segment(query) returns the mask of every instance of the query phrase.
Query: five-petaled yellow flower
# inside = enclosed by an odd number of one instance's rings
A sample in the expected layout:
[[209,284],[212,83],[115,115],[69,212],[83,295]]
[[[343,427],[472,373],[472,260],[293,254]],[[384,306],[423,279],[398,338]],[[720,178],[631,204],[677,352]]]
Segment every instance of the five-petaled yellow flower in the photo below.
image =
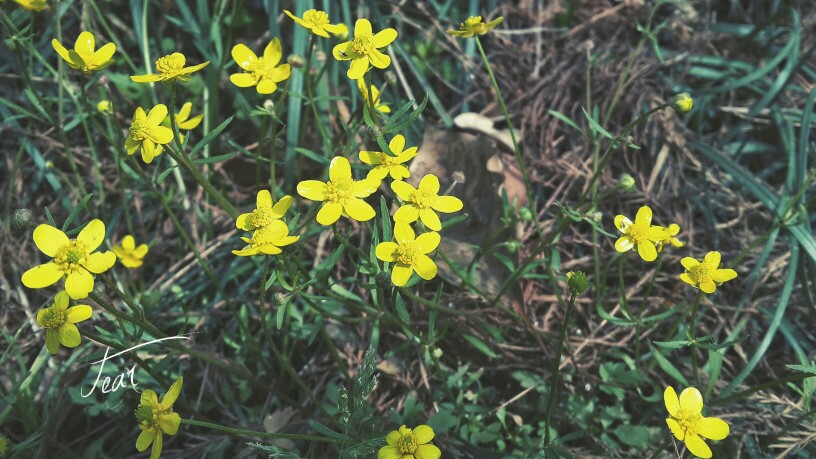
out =
[[134,75],[130,77],[132,81],[141,83],[146,82],[161,82],[165,81],[170,82],[177,80],[185,83],[191,79],[191,74],[203,68],[209,64],[209,61],[188,67],[184,67],[186,63],[186,58],[182,53],[176,52],[169,55],[159,58],[155,63],[157,74]]
[[643,206],[637,211],[635,222],[622,215],[617,215],[614,220],[615,225],[619,231],[624,235],[615,242],[615,248],[619,253],[624,253],[636,248],[641,258],[645,261],[649,262],[654,261],[657,257],[657,253],[656,244],[669,238],[669,234],[666,228],[651,225],[652,217],[652,210],[647,206]]
[[434,436],[433,429],[427,425],[420,425],[413,429],[407,428],[404,424],[398,430],[392,431],[386,436],[387,446],[380,449],[376,459],[438,459],[442,456],[439,448],[430,443]]
[[488,23],[484,23],[481,16],[470,16],[465,22],[460,24],[459,30],[447,30],[447,34],[467,38],[477,35],[484,35],[501,23],[504,17],[500,17]]
[[257,193],[256,200],[256,209],[249,213],[240,214],[236,221],[236,227],[245,231],[253,231],[268,226],[273,222],[282,218],[291,206],[293,201],[292,197],[287,195],[282,198],[276,203],[274,203],[271,194],[268,190],[262,190]]
[[14,0],[17,4],[26,9],[30,11],[39,12],[44,10],[48,8],[46,0]]
[[723,440],[729,433],[729,427],[726,422],[718,418],[702,416],[703,401],[702,396],[698,389],[691,387],[684,389],[681,393],[679,399],[674,389],[670,386],[665,389],[664,396],[664,402],[670,416],[666,421],[673,435],[679,440],[684,442],[690,452],[696,456],[703,458],[711,458],[713,453],[701,437],[713,440]]
[[339,61],[352,60],[351,64],[347,74],[348,78],[355,80],[362,78],[369,69],[369,64],[380,69],[386,69],[390,64],[390,57],[382,53],[380,49],[384,48],[394,41],[398,35],[396,30],[392,28],[387,28],[373,35],[371,24],[366,18],[356,20],[354,31],[354,40],[336,45],[333,49],[333,56]]
[[179,396],[183,382],[183,377],[179,377],[159,402],[157,394],[151,388],[142,392],[140,403],[134,413],[141,431],[136,443],[137,451],[145,451],[152,443],[151,459],[159,459],[163,445],[162,434],[176,435],[181,421],[180,415],[172,411],[172,405]]
[[152,162],[154,158],[160,154],[163,149],[162,145],[170,143],[173,138],[173,133],[171,129],[161,125],[167,115],[168,111],[167,107],[162,104],[158,104],[147,113],[139,106],[135,111],[132,124],[129,129],[130,133],[125,142],[125,147],[129,155],[133,155],[140,148],[143,161],[148,164]]
[[75,324],[90,318],[92,314],[92,307],[85,305],[77,305],[69,308],[69,295],[65,290],[56,294],[53,305],[39,310],[36,319],[38,325],[46,330],[46,348],[52,354],[57,354],[60,344],[69,348],[77,347],[81,341],[81,336]]
[[658,253],[662,251],[663,247],[669,244],[676,248],[680,248],[685,246],[685,243],[676,238],[680,231],[679,225],[675,224],[671,224],[665,229],[667,233],[667,237],[663,240],[658,242],[656,246]]
[[434,231],[441,231],[441,222],[436,212],[449,213],[456,212],[462,209],[463,205],[461,200],[453,196],[439,196],[440,183],[437,177],[431,173],[422,178],[417,189],[403,181],[394,181],[390,184],[392,189],[405,204],[394,213],[394,220],[410,223],[420,219],[425,226]]
[[718,285],[737,277],[737,273],[732,269],[719,269],[721,258],[721,254],[716,251],[711,251],[705,257],[702,262],[690,257],[684,257],[680,262],[687,271],[680,275],[680,279],[708,294],[714,293]]
[[358,89],[359,89],[366,103],[372,106],[372,99],[373,101],[373,108],[382,113],[390,113],[391,111],[390,107],[380,101],[380,90],[375,86],[371,84],[370,91],[367,91],[365,85],[364,78],[362,78],[357,80]]
[[283,12],[298,24],[307,29],[314,34],[325,38],[329,38],[329,33],[336,35],[341,35],[348,32],[348,27],[344,24],[331,24],[327,13],[323,11],[314,9],[310,9],[305,12],[302,19],[296,16],[287,10]]
[[398,134],[389,142],[389,147],[396,156],[391,156],[383,152],[360,151],[359,155],[360,159],[363,163],[376,166],[368,172],[367,178],[380,181],[389,175],[395,180],[401,180],[411,175],[408,169],[402,164],[414,158],[417,154],[417,147],[412,147],[403,151],[405,144],[405,138]]
[[37,247],[46,255],[54,259],[50,262],[31,268],[22,275],[22,283],[29,288],[44,288],[52,285],[64,277],[65,281],[65,290],[72,299],[84,299],[93,290],[94,282],[93,274],[100,274],[111,268],[116,263],[116,256],[112,251],[94,252],[102,243],[105,236],[105,225],[101,220],[95,219],[81,230],[76,239],[69,239],[64,232],[47,224],[41,224],[33,231],[33,239]]
[[148,251],[148,246],[145,244],[141,244],[137,247],[135,243],[135,238],[131,235],[126,235],[120,244],[114,244],[113,251],[120,260],[123,265],[128,268],[139,268],[143,263],[143,259]]
[[113,43],[108,43],[95,51],[95,38],[92,32],[82,31],[76,40],[74,45],[74,49],[70,50],[66,49],[58,40],[52,38],[52,45],[54,49],[61,58],[66,61],[71,68],[81,70],[86,73],[101,70],[114,62],[112,57],[116,50],[116,45]]
[[326,226],[333,224],[343,215],[358,221],[367,221],[373,218],[375,214],[374,208],[363,200],[374,192],[380,186],[380,181],[368,179],[354,181],[352,175],[349,161],[345,157],[337,156],[331,162],[329,168],[329,181],[325,182],[310,180],[300,182],[297,187],[297,192],[305,198],[315,201],[325,201],[316,218],[317,222]]
[[272,94],[277,88],[277,83],[285,80],[290,77],[291,69],[290,64],[278,65],[282,57],[282,46],[278,38],[274,38],[265,48],[262,57],[258,57],[253,51],[243,44],[234,45],[231,53],[234,60],[245,73],[238,73],[230,75],[230,81],[238,87],[248,87],[255,86],[258,94]]
[[249,245],[241,250],[233,250],[232,253],[239,256],[249,256],[262,254],[269,255],[276,255],[282,253],[281,247],[289,245],[299,240],[299,236],[290,236],[288,226],[281,220],[274,220],[268,224],[254,231],[251,238],[242,237],[241,239]]
[[397,286],[404,286],[408,281],[415,270],[421,278],[428,280],[433,279],[437,274],[437,267],[433,260],[426,255],[438,247],[441,239],[438,232],[426,232],[417,237],[409,223],[396,221],[394,228],[394,242],[382,242],[376,246],[376,257],[383,261],[397,263],[393,266],[391,279],[393,284]]

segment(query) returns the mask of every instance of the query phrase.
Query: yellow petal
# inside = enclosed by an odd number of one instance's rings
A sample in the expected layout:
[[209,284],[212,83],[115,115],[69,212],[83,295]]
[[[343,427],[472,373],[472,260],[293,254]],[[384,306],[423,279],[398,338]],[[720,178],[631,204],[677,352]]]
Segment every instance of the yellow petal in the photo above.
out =
[[35,289],[47,287],[52,285],[62,278],[64,273],[61,267],[55,263],[51,262],[42,265],[36,266],[30,269],[23,274],[21,280],[26,287]]
[[52,38],[52,46],[59,56],[74,67],[77,63],[72,62],[72,60],[68,51],[58,40]]
[[151,451],[150,459],[160,459],[160,457],[163,445],[163,440],[161,430],[155,433],[155,437]]
[[374,44],[375,48],[382,48],[387,46],[391,43],[397,38],[398,34],[396,30],[392,28],[387,28],[377,33],[374,37]]
[[438,215],[434,210],[430,209],[419,209],[419,217],[423,224],[433,231],[441,231],[441,222]]
[[[420,444],[414,454],[416,459],[441,459],[441,452],[439,448],[434,445],[430,444]],[[415,435],[417,430],[414,430]]]
[[614,219],[614,223],[617,229],[622,233],[626,233],[628,229],[634,223],[629,219],[622,215],[617,215]]
[[93,277],[89,272],[83,269],[78,269],[68,275],[65,282],[65,288],[69,296],[73,299],[77,300],[86,298],[93,289],[94,282]]
[[158,104],[152,108],[147,115],[147,119],[148,123],[152,126],[156,126],[160,124],[166,117],[168,113],[168,109],[166,105],[162,104]]
[[245,231],[253,231],[256,227],[251,223],[251,219],[252,213],[245,213],[240,215],[236,220],[236,227]]
[[680,279],[684,282],[693,286],[696,286],[697,282],[692,279],[691,278],[688,274],[684,273],[680,275]]
[[327,226],[332,224],[336,222],[340,217],[342,215],[343,207],[341,204],[333,202],[326,202],[321,208],[318,213],[316,217],[317,222],[322,225]]
[[350,164],[346,157],[338,156],[333,158],[330,164],[329,171],[330,180],[335,183],[339,182],[345,179],[349,179],[352,177],[351,172]]
[[70,299],[67,293],[63,290],[56,294],[55,297],[54,306],[55,306],[64,311],[67,311],[69,305]]
[[391,176],[395,180],[402,180],[410,176],[409,170],[405,167],[401,165],[396,165],[389,168],[388,170]]
[[353,56],[352,46],[352,42],[347,42],[341,43],[333,47],[332,53],[335,59],[340,61],[349,60],[357,56],[355,55]]
[[256,208],[260,209],[263,208],[271,208],[273,204],[273,200],[271,194],[269,190],[260,190],[256,196]]
[[146,74],[144,75],[135,75],[130,77],[132,81],[141,83],[161,81],[163,79],[161,75],[157,74]]
[[156,145],[153,140],[147,139],[143,139],[141,146],[141,155],[143,160],[146,164],[150,164],[157,155],[156,151],[157,151]]
[[[398,447],[399,446],[390,445],[384,447],[379,450],[377,455],[377,459],[401,459],[403,456]],[[392,433],[396,432],[398,439],[400,434],[396,431],[392,431]]]
[[398,443],[401,437],[399,430],[395,430],[390,432],[389,433],[386,437],[386,443],[389,445],[394,446],[398,446],[399,443]]
[[290,77],[291,71],[291,67],[289,63],[278,66],[274,69],[269,76],[272,80],[276,82],[280,82],[285,80]]
[[83,265],[89,271],[95,274],[99,274],[104,272],[111,268],[116,263],[116,254],[110,251],[103,252],[98,252],[90,254]]
[[388,262],[394,262],[397,256],[396,252],[398,248],[397,244],[393,242],[382,242],[377,245],[375,253],[378,259]]
[[364,151],[359,151],[359,157],[362,162],[369,165],[378,165],[382,163],[380,156],[380,152]]
[[[664,392],[664,403],[667,410],[671,416],[677,418],[679,415],[680,405],[679,400],[675,391],[672,386],[668,386]],[[683,438],[678,438],[681,440]]]
[[452,196],[440,196],[432,203],[431,207],[435,210],[439,212],[450,213],[460,211],[463,207],[463,202],[459,198]]
[[403,245],[411,243],[415,240],[415,232],[408,223],[400,221],[396,221],[394,227],[394,238],[398,243]]
[[282,253],[282,250],[278,247],[272,244],[265,244],[263,245],[258,247],[258,251],[261,253],[268,255],[276,255]]
[[693,258],[689,257],[685,257],[681,259],[681,264],[686,270],[690,270],[698,266],[700,263],[699,261]]
[[252,66],[259,60],[256,54],[244,44],[237,44],[231,49],[231,54],[236,63],[243,69],[249,71]]
[[436,195],[439,192],[440,186],[438,178],[432,174],[426,174],[421,180],[418,188],[430,194]]
[[705,293],[710,294],[714,293],[716,289],[716,285],[713,281],[709,281],[707,282],[702,282],[699,284],[700,290],[701,290]]
[[65,233],[56,228],[46,224],[40,224],[35,229],[33,233],[33,239],[37,247],[46,255],[50,257],[55,257],[58,250],[69,242],[69,239]]
[[685,443],[688,449],[692,454],[701,458],[707,459],[712,457],[712,453],[710,449],[706,443],[697,435],[692,434],[685,437]]
[[367,35],[372,35],[372,27],[369,21],[365,18],[360,18],[355,22],[354,33],[355,38],[360,37]]
[[46,347],[48,351],[52,354],[56,354],[58,352],[59,348],[60,341],[59,334],[58,330],[54,329],[46,329]]
[[292,206],[293,198],[289,195],[285,195],[272,207],[272,211],[275,216],[283,217],[288,210]]
[[263,55],[264,59],[264,64],[273,66],[277,65],[280,61],[282,56],[282,46],[280,41],[277,37],[272,39],[269,44],[265,47]]
[[382,53],[375,49],[370,52],[367,56],[370,63],[375,67],[380,69],[384,69],[389,66],[391,61],[390,57]]
[[630,251],[635,246],[634,242],[628,235],[624,235],[618,239],[615,243],[615,249],[620,253],[624,253]]
[[[184,68],[183,71],[184,74],[190,74],[195,72],[205,67],[209,64],[209,61],[208,61],[188,67]],[[189,80],[189,78],[183,79],[184,78],[179,78],[180,80],[187,81]]]
[[123,239],[121,244],[123,249],[129,250],[133,250],[135,246],[135,240],[132,235],[126,235]]
[[406,202],[410,202],[414,193],[416,192],[416,189],[408,183],[401,181],[396,181],[391,183],[391,187],[394,192],[402,201]]
[[146,430],[142,430],[137,440],[136,445],[137,450],[141,452],[146,450],[153,442],[154,438],[154,432]]
[[92,252],[98,248],[104,240],[105,234],[105,225],[100,219],[94,219],[85,227],[81,230],[77,237],[77,241],[85,244],[88,253]]
[[416,245],[416,250],[421,254],[427,254],[431,252],[437,248],[440,242],[441,238],[438,232],[427,232],[418,236],[415,241]]
[[346,76],[350,79],[355,80],[363,78],[369,67],[369,60],[368,56],[360,56],[353,59],[350,66]]
[[419,255],[416,255],[414,268],[419,276],[426,280],[430,280],[434,278],[437,274],[437,267],[433,261],[426,255],[417,254]]
[[140,258],[143,258],[147,253],[149,248],[147,244],[142,244],[135,248],[133,252],[133,256]]
[[672,433],[678,440],[683,441],[685,437],[685,432],[678,422],[674,419],[670,418],[666,418],[666,422]]
[[183,377],[180,376],[171,386],[168,391],[162,399],[161,404],[164,409],[167,409],[171,407],[180,395],[181,388],[183,384]]
[[721,254],[716,251],[712,251],[707,253],[704,259],[704,262],[709,265],[713,268],[717,268],[720,264],[721,260]]
[[705,417],[700,422],[699,434],[704,437],[713,440],[721,440],[727,437],[730,431],[729,425],[721,419],[712,417]]
[[648,240],[655,242],[663,241],[671,237],[667,229],[659,226],[650,226],[646,232],[646,236]]
[[158,403],[158,398],[156,392],[150,389],[147,389],[141,393],[140,398],[140,404],[152,406],[157,406],[159,402]]
[[271,94],[275,92],[277,88],[277,84],[273,80],[266,78],[262,78],[257,85],[256,89],[259,94]]
[[410,160],[415,157],[418,153],[418,147],[412,147],[408,149],[399,154],[399,161],[400,163],[404,163]]
[[[408,204],[401,207],[397,210],[393,217],[396,222],[408,222],[408,223],[416,221],[419,217],[419,210],[416,206]],[[399,182],[392,182],[392,186],[395,183],[401,183]]]
[[637,249],[640,256],[643,260],[649,262],[654,261],[657,257],[657,251],[655,245],[650,242],[644,242],[646,243],[637,244]]
[[434,435],[434,431],[430,426],[426,425],[420,425],[413,429],[413,433],[417,441],[420,445],[428,443],[433,439]]
[[298,182],[297,189],[298,194],[307,199],[315,201],[326,201],[326,191],[327,185],[322,182],[314,180],[307,180],[299,183]]
[[76,40],[74,49],[86,63],[92,62],[95,48],[95,38],[93,34],[86,31],[82,31]]
[[651,224],[652,216],[652,210],[647,206],[642,206],[638,211],[636,216],[635,223],[644,226],[648,226]]
[[69,323],[63,323],[58,329],[60,343],[65,346],[69,348],[73,348],[78,346],[81,342],[81,336],[75,324]]
[[692,414],[697,414],[701,413],[703,406],[703,402],[702,395],[699,390],[693,387],[689,387],[682,391],[679,398],[679,406],[687,415]]
[[369,196],[378,189],[381,183],[381,179],[377,181],[376,177],[367,178],[360,181],[354,182],[354,196],[358,198],[364,198]]
[[715,282],[722,283],[733,279],[737,277],[737,273],[732,269],[718,269],[713,273],[712,277]]
[[172,413],[160,416],[159,421],[159,426],[163,433],[170,435],[175,435],[178,431],[181,419],[179,413]]
[[77,305],[66,310],[66,322],[73,324],[89,319],[92,315],[92,307],[85,305]]
[[239,73],[230,75],[230,81],[235,85],[239,87],[250,87],[256,85],[259,79],[252,74],[248,73]]
[[372,206],[361,199],[357,198],[352,198],[347,200],[343,206],[343,210],[353,219],[361,222],[371,220],[376,214],[376,213]]
[[409,266],[398,263],[393,267],[391,279],[393,284],[400,287],[405,285],[408,281],[413,273],[413,269]]
[[[334,35],[339,35],[345,32],[347,33],[348,29],[345,24],[326,24],[323,28],[328,32]],[[326,34],[325,37],[329,37]]]
[[101,67],[108,64],[116,50],[116,45],[113,43],[107,43],[94,53],[93,60],[97,70],[103,68]]

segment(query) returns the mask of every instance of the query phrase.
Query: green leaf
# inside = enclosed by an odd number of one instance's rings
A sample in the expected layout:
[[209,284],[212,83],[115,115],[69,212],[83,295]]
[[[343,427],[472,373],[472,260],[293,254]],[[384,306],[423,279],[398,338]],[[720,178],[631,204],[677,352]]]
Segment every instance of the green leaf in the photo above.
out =
[[223,122],[211,131],[200,141],[194,146],[189,155],[190,159],[194,156],[206,146],[210,143],[233,121],[234,115],[228,118]]
[[93,195],[93,193],[89,193],[81,199],[79,203],[74,207],[67,218],[62,227],[62,231],[65,232],[70,225],[75,219],[81,210],[85,208],[88,202]]
[[686,386],[690,385],[686,379],[678,369],[650,343],[648,343],[654,357],[661,369],[678,382]]
[[659,347],[663,348],[672,349],[676,349],[690,346],[692,342],[685,340],[680,340],[676,341],[652,341],[653,344]]
[[491,358],[500,358],[501,356],[493,351],[490,347],[479,338],[475,336],[467,334],[462,334],[462,337],[478,350],[486,355]]
[[238,155],[238,152],[231,152],[233,153],[228,153],[221,155],[213,156],[205,158],[201,158],[192,160],[192,163],[198,165],[215,163],[228,160]]

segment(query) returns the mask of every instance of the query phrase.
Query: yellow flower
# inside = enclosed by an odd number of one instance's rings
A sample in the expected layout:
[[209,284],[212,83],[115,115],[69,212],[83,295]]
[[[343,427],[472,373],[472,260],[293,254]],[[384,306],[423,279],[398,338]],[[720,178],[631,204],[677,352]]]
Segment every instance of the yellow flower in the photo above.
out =
[[379,450],[377,459],[438,459],[442,456],[439,448],[429,442],[434,438],[433,429],[427,425],[420,425],[413,429],[408,428],[403,424],[399,429],[391,432],[386,437],[387,445]]
[[101,70],[113,63],[112,57],[116,50],[116,45],[113,43],[108,43],[95,51],[95,38],[92,32],[82,31],[76,40],[74,45],[74,49],[70,50],[66,49],[58,40],[52,38],[52,46],[60,57],[67,62],[71,68],[81,70],[86,73]]
[[175,114],[175,122],[179,130],[191,130],[196,128],[201,122],[204,115],[202,114],[190,117],[192,109],[192,102],[187,102],[182,105],[180,112]]
[[403,181],[395,181],[391,183],[391,188],[405,204],[394,213],[394,220],[410,223],[420,219],[425,226],[434,231],[441,231],[441,222],[436,212],[451,213],[461,210],[463,206],[461,199],[451,196],[438,196],[440,186],[438,178],[432,174],[428,174],[421,179],[418,189]]
[[339,61],[352,60],[351,64],[347,74],[348,78],[355,80],[362,78],[369,68],[369,64],[381,69],[387,68],[390,64],[390,57],[378,51],[387,46],[397,38],[397,31],[392,28],[387,28],[374,35],[372,31],[371,23],[365,18],[356,20],[354,31],[354,40],[336,45],[333,49],[333,56]]
[[370,88],[370,92],[366,90],[365,86],[364,77],[357,80],[358,88],[367,104],[371,105],[371,101],[373,98],[373,104],[375,109],[382,113],[390,113],[391,111],[390,107],[380,102],[379,91],[377,87],[372,84]]
[[673,435],[679,440],[684,442],[690,452],[696,456],[703,458],[711,458],[713,453],[701,437],[713,440],[723,440],[729,433],[729,427],[726,422],[718,418],[701,416],[703,401],[702,396],[698,389],[691,387],[685,389],[681,392],[679,400],[674,389],[670,386],[665,389],[664,396],[664,402],[670,416],[666,421]]
[[705,257],[702,262],[690,257],[684,257],[680,262],[687,271],[680,275],[680,279],[689,284],[700,289],[705,293],[710,294],[715,292],[717,286],[725,282],[733,279],[737,277],[737,273],[732,269],[718,269],[721,261],[721,254],[716,251],[711,251]]
[[460,24],[459,30],[448,30],[447,34],[467,38],[477,35],[484,35],[501,23],[504,17],[500,17],[486,24],[482,20],[482,16],[470,16],[465,22]]
[[262,190],[257,193],[256,200],[256,209],[249,213],[240,214],[236,221],[236,227],[245,231],[251,231],[268,226],[273,222],[282,218],[291,206],[293,200],[291,196],[287,195],[274,204],[271,194],[268,190]]
[[81,341],[81,336],[75,324],[90,318],[92,314],[92,307],[85,305],[78,305],[69,308],[69,295],[65,290],[56,294],[54,302],[52,306],[40,309],[37,314],[37,325],[46,329],[46,348],[52,354],[57,354],[60,344],[70,348],[77,347]]
[[615,225],[619,231],[624,235],[615,242],[615,248],[619,253],[624,253],[636,248],[639,254],[643,260],[649,262],[654,261],[657,257],[657,253],[656,244],[670,237],[665,228],[651,225],[652,215],[652,210],[647,206],[643,206],[637,212],[636,219],[634,223],[626,217],[622,215],[617,215],[614,220]]
[[289,236],[288,226],[281,220],[273,220],[268,224],[254,231],[251,238],[242,237],[241,239],[249,245],[240,251],[236,250],[231,251],[234,255],[243,256],[249,256],[261,254],[270,255],[276,255],[282,253],[281,247],[289,245],[299,240],[299,236]]
[[359,156],[361,161],[366,164],[375,165],[369,172],[366,178],[380,181],[389,175],[395,180],[401,180],[411,175],[406,167],[402,165],[413,158],[417,155],[417,147],[412,147],[404,151],[405,139],[403,136],[398,134],[389,142],[389,147],[396,156],[391,156],[383,152],[360,151]]
[[171,82],[177,80],[185,83],[191,79],[190,75],[208,65],[209,61],[189,67],[183,67],[186,63],[186,58],[182,53],[176,52],[160,58],[154,63],[158,74],[135,75],[130,77],[132,81],[141,83],[166,81]]
[[369,179],[354,181],[352,177],[349,161],[344,157],[338,156],[331,161],[329,169],[330,180],[326,182],[311,180],[301,181],[297,187],[297,192],[305,198],[315,201],[325,201],[317,215],[316,220],[322,225],[330,225],[334,223],[343,215],[362,222],[372,219],[375,215],[374,209],[362,199],[373,193],[380,186],[380,181]]
[[168,112],[167,107],[162,104],[158,104],[149,111],[148,115],[140,106],[136,109],[130,129],[130,133],[126,140],[125,145],[128,154],[132,155],[140,148],[143,161],[148,164],[152,162],[154,158],[160,154],[163,149],[162,145],[170,143],[173,138],[173,131],[167,127],[161,125]]
[[99,274],[108,270],[115,264],[116,256],[112,251],[94,252],[103,242],[105,235],[105,225],[101,220],[95,219],[81,230],[76,239],[69,239],[64,232],[47,224],[41,224],[33,231],[33,239],[37,247],[46,255],[54,259],[50,262],[31,268],[22,275],[22,283],[29,288],[44,288],[52,285],[64,277],[65,281],[65,290],[72,299],[84,299],[93,290],[94,280],[93,274]]
[[113,114],[113,106],[111,100],[102,100],[98,102],[96,107],[98,112],[103,115],[108,115]]
[[289,10],[284,10],[284,13],[292,19],[298,24],[307,29],[314,34],[322,37],[329,38],[329,33],[336,35],[340,35],[345,31],[347,34],[348,28],[343,24],[330,24],[327,12],[319,10],[311,9],[305,12],[302,19],[294,15]]
[[667,237],[664,239],[658,242],[656,247],[658,252],[662,252],[663,247],[668,244],[669,244],[676,248],[680,248],[685,246],[685,244],[675,237],[680,233],[680,226],[676,224],[670,224],[667,228],[663,228],[667,231]]
[[113,251],[120,260],[123,265],[128,268],[137,268],[141,266],[143,262],[142,260],[148,251],[148,247],[146,244],[142,244],[136,247],[134,238],[130,235],[126,235],[120,244],[114,244]]
[[377,245],[375,254],[380,260],[388,262],[397,262],[392,270],[391,282],[397,286],[405,286],[414,271],[422,278],[426,280],[433,279],[437,274],[437,267],[434,262],[427,254],[436,249],[441,241],[438,232],[427,232],[416,237],[415,233],[409,223],[396,221],[394,228],[394,242],[383,242]]
[[160,402],[155,391],[148,389],[142,392],[140,403],[134,413],[138,421],[141,432],[136,443],[137,451],[145,451],[152,443],[151,459],[158,459],[162,449],[162,434],[175,435],[178,431],[181,420],[180,415],[172,411],[172,405],[179,396],[183,382],[183,377],[179,377],[164,396]]
[[14,0],[17,4],[26,9],[30,11],[39,12],[44,10],[48,8],[46,0]]
[[230,75],[230,81],[238,87],[248,87],[255,86],[258,94],[272,94],[277,88],[277,83],[288,79],[291,72],[290,63],[278,65],[282,57],[282,46],[278,38],[274,38],[266,47],[262,57],[258,56],[244,44],[239,44],[233,47],[232,56],[235,61],[246,73],[238,73]]

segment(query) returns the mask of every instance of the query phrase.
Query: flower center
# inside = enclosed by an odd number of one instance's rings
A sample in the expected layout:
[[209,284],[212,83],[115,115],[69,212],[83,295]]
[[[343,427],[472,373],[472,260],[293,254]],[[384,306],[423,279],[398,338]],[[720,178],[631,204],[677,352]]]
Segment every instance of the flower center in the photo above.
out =
[[397,250],[397,254],[396,258],[399,263],[405,264],[411,266],[415,265],[416,250],[413,243],[403,245],[403,244],[398,245]]
[[60,309],[56,307],[47,307],[42,316],[42,325],[44,328],[53,329],[60,327],[64,323],[66,322],[66,315],[65,311]]
[[271,78],[276,66],[270,61],[265,60],[264,57],[258,57],[258,60],[250,67],[250,71],[256,78],[261,79],[271,79]]
[[303,20],[312,27],[321,28],[329,23],[328,13],[312,9],[304,12]]
[[380,161],[383,166],[388,167],[394,166],[400,164],[399,159],[395,157],[390,156],[385,153],[380,153]]
[[173,75],[178,73],[183,67],[185,63],[185,59],[183,55],[179,53],[175,53],[170,55],[159,58],[156,62],[156,68],[159,73]]
[[347,201],[346,200],[353,197],[353,180],[350,178],[345,178],[335,182],[328,182],[326,192],[327,201],[343,204]]
[[62,270],[65,271],[70,272],[85,264],[86,258],[89,254],[86,245],[83,243],[75,240],[71,240],[57,251],[54,261],[61,266]]
[[354,52],[359,55],[367,55],[375,49],[374,42],[374,36],[369,33],[359,36],[355,36],[351,46]]
[[700,422],[703,416],[699,413],[691,414],[687,414],[680,410],[677,420],[681,428],[685,433],[686,436],[697,435],[700,429]]
[[257,228],[261,228],[265,227],[275,220],[273,213],[271,208],[256,208],[252,213],[250,220],[253,225]]
[[704,262],[702,262],[690,270],[690,276],[699,283],[706,283],[712,281],[712,275],[714,270],[711,266]]
[[647,238],[647,232],[649,228],[649,225],[641,225],[636,223],[631,225],[628,232],[628,236],[638,244],[644,244],[649,242]]
[[133,137],[134,140],[141,141],[148,137],[149,131],[149,124],[146,118],[142,120],[134,121],[129,129],[131,137]]
[[406,453],[411,454],[415,453],[418,448],[417,440],[411,431],[401,437],[399,441],[399,448],[401,453]]
[[411,200],[412,200],[413,204],[422,209],[430,208],[436,198],[436,194],[420,189],[413,193]]

